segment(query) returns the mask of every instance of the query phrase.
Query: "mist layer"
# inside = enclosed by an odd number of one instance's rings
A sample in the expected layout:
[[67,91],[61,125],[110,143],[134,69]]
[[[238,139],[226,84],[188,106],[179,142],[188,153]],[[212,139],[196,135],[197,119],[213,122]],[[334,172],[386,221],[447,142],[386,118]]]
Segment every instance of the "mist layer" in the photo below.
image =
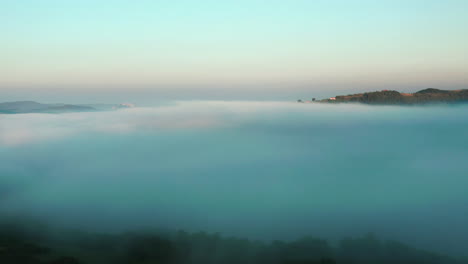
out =
[[307,234],[336,239],[372,231],[389,238],[402,240],[422,247],[459,255],[464,253],[462,245],[467,243],[468,231],[465,224],[468,220],[467,196],[468,142],[465,138],[468,131],[467,107],[376,107],[357,105],[329,105],[274,102],[215,102],[193,101],[175,103],[160,107],[93,113],[0,115],[0,212],[5,215],[27,215],[43,219],[56,225],[102,231],[118,231],[135,228],[156,228],[203,230],[259,239],[292,239]]

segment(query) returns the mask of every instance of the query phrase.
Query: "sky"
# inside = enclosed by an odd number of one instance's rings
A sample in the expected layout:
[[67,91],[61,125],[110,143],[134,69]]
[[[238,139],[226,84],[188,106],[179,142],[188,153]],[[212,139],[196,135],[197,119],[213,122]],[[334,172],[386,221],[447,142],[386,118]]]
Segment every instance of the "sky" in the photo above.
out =
[[468,88],[468,35],[466,31],[468,24],[468,2],[463,0],[316,0],[239,0],[233,1],[193,0],[160,1],[100,0],[61,1],[57,0],[0,0],[0,91],[5,99],[78,100],[90,101],[104,98],[112,93],[116,100],[127,99],[139,100],[149,96],[179,99],[296,99],[303,96],[330,96],[342,92],[387,89],[410,91],[432,87],[451,89]]

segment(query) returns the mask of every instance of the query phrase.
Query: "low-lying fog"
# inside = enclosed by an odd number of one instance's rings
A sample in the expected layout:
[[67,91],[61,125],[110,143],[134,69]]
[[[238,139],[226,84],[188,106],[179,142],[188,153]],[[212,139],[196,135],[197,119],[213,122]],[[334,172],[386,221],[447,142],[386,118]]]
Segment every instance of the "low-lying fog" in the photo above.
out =
[[0,213],[4,215],[20,215],[45,220],[54,225],[103,231],[117,231],[150,227],[188,230],[219,231],[223,234],[262,239],[291,239],[306,235],[334,239],[374,232],[381,237],[401,240],[415,246],[457,255],[467,254],[468,240],[468,106],[403,107],[309,104],[274,102],[192,102],[176,102],[165,106],[93,113],[0,115]]

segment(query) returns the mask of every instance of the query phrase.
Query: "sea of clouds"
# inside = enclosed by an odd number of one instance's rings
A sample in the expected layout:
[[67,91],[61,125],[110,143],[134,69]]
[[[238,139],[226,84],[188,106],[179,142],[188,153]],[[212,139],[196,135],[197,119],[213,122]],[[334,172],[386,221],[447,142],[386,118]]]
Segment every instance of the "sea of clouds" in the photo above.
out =
[[159,106],[90,113],[0,115],[0,213],[4,215],[26,215],[58,225],[102,231],[115,231],[146,227],[213,231],[262,239],[287,239],[309,234],[336,239],[372,231],[385,237],[400,239],[423,247],[461,255],[468,236],[468,197],[465,192],[468,185],[468,119],[466,106],[397,107],[344,104],[336,105],[315,103],[305,104],[285,102],[213,101],[183,101]]

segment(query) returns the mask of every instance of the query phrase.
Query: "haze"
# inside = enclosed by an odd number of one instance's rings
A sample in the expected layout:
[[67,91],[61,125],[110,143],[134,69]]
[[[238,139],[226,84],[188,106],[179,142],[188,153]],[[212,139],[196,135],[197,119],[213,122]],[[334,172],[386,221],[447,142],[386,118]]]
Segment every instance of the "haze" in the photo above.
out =
[[398,107],[283,103],[279,102],[199,102],[178,102],[165,106],[96,113],[6,115],[2,117],[0,128],[0,173],[2,180],[1,210],[6,215],[25,215],[66,227],[102,231],[119,231],[144,227],[209,231],[258,239],[292,239],[307,234],[333,239],[370,232],[407,242],[420,247],[463,256],[468,235],[465,224],[468,219],[466,200],[468,144],[462,140],[468,131],[467,107]]
[[[468,0],[141,0],[40,0],[0,0],[0,229],[0,262],[8,264],[29,263],[124,263],[217,264],[388,263],[463,264],[468,262],[468,192],[468,103]],[[223,236],[178,232],[220,232]],[[142,237],[125,234],[142,229]],[[290,242],[308,235],[319,238]],[[252,240],[233,239],[229,235]]]

